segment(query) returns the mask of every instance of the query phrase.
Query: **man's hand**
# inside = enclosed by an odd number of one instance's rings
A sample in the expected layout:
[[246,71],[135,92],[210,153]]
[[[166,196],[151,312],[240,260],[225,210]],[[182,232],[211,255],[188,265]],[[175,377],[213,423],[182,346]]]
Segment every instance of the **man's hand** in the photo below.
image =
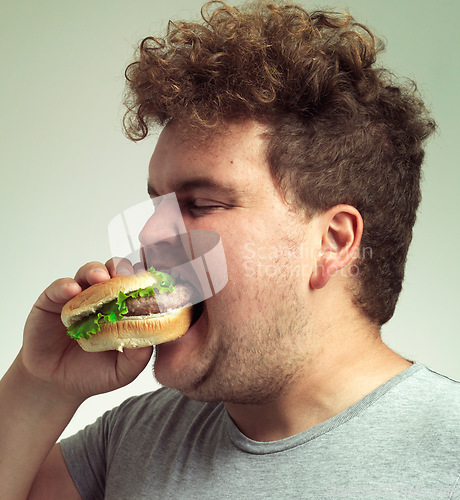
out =
[[[30,312],[24,330],[23,346],[15,361],[0,382],[0,482],[5,498],[22,499],[30,495],[34,498],[48,498],[63,495],[67,498],[80,498],[65,465],[59,447],[55,443],[80,404],[89,396],[116,389],[134,380],[147,364],[152,352],[152,347],[128,350],[91,353],[83,351],[76,341],[69,337],[60,317],[63,305],[84,289],[96,283],[105,281],[116,275],[113,261],[109,261],[106,265],[96,262],[89,263],[80,268],[74,279],[66,278],[56,280],[40,296]],[[120,261],[116,268],[120,270]]]
[[83,400],[90,396],[116,389],[133,381],[145,367],[152,354],[152,347],[136,349],[125,349],[124,352],[112,351],[96,353],[89,353],[82,350],[78,343],[67,335],[66,328],[62,323],[60,316],[63,305],[73,297],[93,284],[105,281],[116,275],[113,259],[104,265],[98,262],[89,262],[79,269],[74,279],[64,278],[56,280],[42,293],[32,308],[25,326],[23,346],[19,359],[25,372],[43,381],[50,382],[70,396]]

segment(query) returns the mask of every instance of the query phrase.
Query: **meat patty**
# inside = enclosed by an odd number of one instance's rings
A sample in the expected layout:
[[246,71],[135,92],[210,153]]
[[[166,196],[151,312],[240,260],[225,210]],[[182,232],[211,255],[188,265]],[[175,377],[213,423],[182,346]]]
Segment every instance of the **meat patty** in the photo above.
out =
[[138,298],[131,297],[126,300],[126,305],[128,309],[126,316],[138,316],[161,313],[171,309],[176,309],[184,306],[191,301],[193,293],[190,287],[185,284],[177,284],[172,293],[166,293]]
[[139,316],[159,313],[160,312],[158,304],[154,295],[150,296],[140,297],[136,298],[132,297],[126,300],[126,305],[128,309],[126,316]]

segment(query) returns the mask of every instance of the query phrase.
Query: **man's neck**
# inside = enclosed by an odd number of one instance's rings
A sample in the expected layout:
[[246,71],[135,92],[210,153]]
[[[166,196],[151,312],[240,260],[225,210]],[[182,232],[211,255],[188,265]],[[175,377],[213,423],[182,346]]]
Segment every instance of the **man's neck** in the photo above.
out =
[[368,338],[366,342],[349,342],[346,348],[339,352],[329,353],[326,349],[322,350],[323,355],[316,356],[304,370],[280,396],[267,404],[257,405],[226,403],[227,411],[241,432],[253,440],[265,442],[278,440],[292,436],[317,425],[340,413],[361,400],[367,395],[395,376],[411,366],[411,362],[401,357],[385,345],[379,337]]

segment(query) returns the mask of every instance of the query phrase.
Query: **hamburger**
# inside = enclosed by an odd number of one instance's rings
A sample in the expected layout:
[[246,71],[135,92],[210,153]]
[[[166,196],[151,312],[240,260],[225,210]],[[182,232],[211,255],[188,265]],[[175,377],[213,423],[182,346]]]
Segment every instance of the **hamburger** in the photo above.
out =
[[154,345],[173,340],[183,335],[191,325],[193,317],[193,289],[186,283],[176,282],[175,278],[152,267],[147,271],[143,271],[130,276],[120,276],[91,286],[67,302],[62,309],[61,318],[69,336],[76,340],[85,351],[95,352],[110,350],[123,351],[123,348],[135,348]]

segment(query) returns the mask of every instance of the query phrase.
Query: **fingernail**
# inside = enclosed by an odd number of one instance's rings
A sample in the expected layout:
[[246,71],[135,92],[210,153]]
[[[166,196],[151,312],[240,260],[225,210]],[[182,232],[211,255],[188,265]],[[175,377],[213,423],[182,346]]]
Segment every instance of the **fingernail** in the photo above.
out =
[[92,270],[92,271],[96,273],[97,272],[103,273],[107,274],[107,270],[103,268],[96,268]]
[[120,267],[116,269],[117,274],[121,275],[126,276],[131,274],[131,272],[128,268],[122,267]]

